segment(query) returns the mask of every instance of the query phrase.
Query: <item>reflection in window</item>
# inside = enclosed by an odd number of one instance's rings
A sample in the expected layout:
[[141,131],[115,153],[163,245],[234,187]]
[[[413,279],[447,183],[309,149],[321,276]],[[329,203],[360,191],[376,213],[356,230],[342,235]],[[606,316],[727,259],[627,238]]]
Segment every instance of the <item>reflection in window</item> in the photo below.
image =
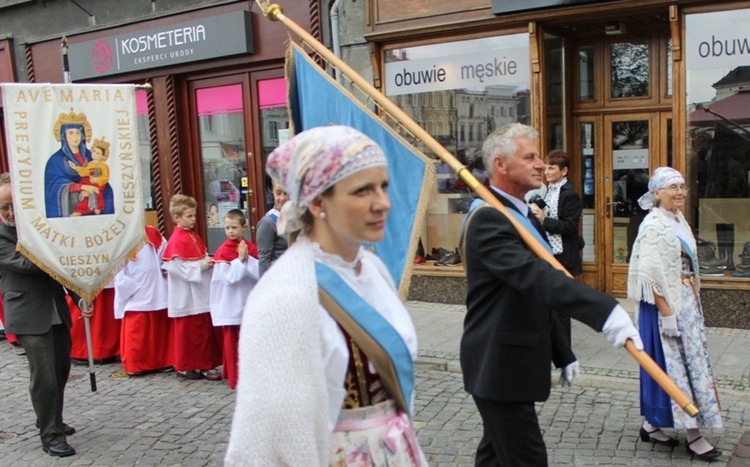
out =
[[579,79],[578,88],[578,97],[580,101],[595,100],[594,87],[594,46],[584,46],[578,48],[578,75]]
[[242,209],[246,212],[245,200],[241,193],[242,179],[247,176],[245,152],[242,88],[240,84],[198,89],[195,94],[198,117],[204,192],[207,231],[206,236],[209,253],[213,254],[226,238],[223,229],[223,218],[225,213],[232,209]]
[[666,60],[667,62],[665,68],[667,72],[667,78],[666,87],[667,85],[666,93],[667,97],[672,95],[672,78],[673,74],[672,47],[672,41],[671,36],[667,42],[667,55]]
[[[264,169],[267,157],[270,152],[289,138],[289,120],[286,105],[286,81],[283,77],[258,81],[258,93],[260,101],[260,108],[262,148],[262,159]],[[270,177],[264,173],[264,185],[266,205],[266,211],[273,207],[272,187]]]
[[145,210],[151,210],[155,209],[152,181],[152,156],[150,140],[150,131],[148,115],[148,110],[147,91],[140,89],[136,89],[137,113],[137,119],[139,142],[139,150],[143,192],[143,199]]
[[[529,45],[528,33],[389,50],[385,52],[385,93],[401,108],[417,122],[431,122],[428,126],[422,125],[434,138],[453,154],[484,184],[488,179],[482,159],[481,147],[487,135],[502,125],[515,122],[530,124],[531,116]],[[444,164],[436,162],[437,182],[428,210],[426,226],[421,240],[426,253],[456,250],[460,225],[474,197],[473,192]],[[431,79],[430,70],[442,70],[444,80]],[[416,147],[429,155],[430,151],[417,141]],[[416,80],[421,80],[419,86],[409,87]]]
[[612,213],[614,218],[612,246],[613,246],[613,263],[628,263],[632,252],[632,246],[637,236],[638,229],[647,212],[639,207],[638,200],[648,190],[649,172],[649,120],[633,120],[635,121],[612,122],[612,161],[613,173]]
[[747,25],[750,21],[750,9],[686,15],[685,31],[686,49],[697,51],[686,55],[686,87],[688,118],[687,145],[687,181],[690,188],[690,202],[686,212],[701,244],[713,246],[699,247],[698,255],[703,264],[712,267],[700,269],[702,274],[714,276],[739,277],[750,277],[750,229],[746,220],[750,217],[750,107],[750,56],[738,52],[747,39]]
[[564,149],[565,144],[564,137],[564,91],[563,42],[562,38],[545,33],[544,46],[545,62],[545,106],[547,129],[547,150]]
[[582,200],[584,204],[582,216],[582,233],[584,238],[585,244],[582,254],[583,261],[587,262],[591,262],[595,261],[595,193],[595,139],[594,124],[590,122],[580,123],[580,132],[582,169],[582,181],[583,193]]
[[618,98],[647,97],[649,93],[649,44],[645,42],[620,42],[611,44],[611,97]]

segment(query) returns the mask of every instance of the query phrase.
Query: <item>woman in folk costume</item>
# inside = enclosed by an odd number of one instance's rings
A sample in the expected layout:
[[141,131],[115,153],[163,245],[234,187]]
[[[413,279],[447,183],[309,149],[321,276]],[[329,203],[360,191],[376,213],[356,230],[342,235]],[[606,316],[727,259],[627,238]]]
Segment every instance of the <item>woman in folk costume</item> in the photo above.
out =
[[124,370],[131,375],[157,370],[168,370],[174,363],[174,340],[171,321],[168,316],[168,292],[167,279],[163,273],[161,256],[167,245],[166,240],[156,228],[146,225],[145,230],[147,242],[134,258],[115,276],[114,283],[115,296],[114,305],[115,318],[121,320],[120,355]]
[[718,457],[722,454],[701,436],[699,428],[713,429],[722,427],[719,402],[708,353],[705,328],[699,296],[699,281],[695,239],[680,209],[684,206],[688,190],[683,177],[678,171],[668,167],[660,167],[653,172],[648,184],[648,191],[638,202],[643,209],[652,209],[640,226],[631,257],[628,282],[628,297],[639,303],[639,329],[646,351],[694,402],[700,412],[696,418],[691,418],[660,388],[648,374],[641,370],[641,413],[645,418],[640,434],[642,440],[676,447],[679,441],[664,434],[659,428],[668,427],[687,430],[686,450],[701,460],[709,461]]
[[227,465],[350,465],[403,466],[426,465],[413,433],[411,421],[413,402],[413,362],[418,348],[415,329],[384,264],[361,244],[381,241],[390,204],[387,188],[389,181],[385,155],[376,143],[355,129],[331,125],[302,132],[272,152],[267,161],[267,173],[289,193],[289,200],[283,207],[279,221],[280,233],[288,232],[291,245],[254,287],[245,306],[240,341],[240,374],[234,418],[226,458]]

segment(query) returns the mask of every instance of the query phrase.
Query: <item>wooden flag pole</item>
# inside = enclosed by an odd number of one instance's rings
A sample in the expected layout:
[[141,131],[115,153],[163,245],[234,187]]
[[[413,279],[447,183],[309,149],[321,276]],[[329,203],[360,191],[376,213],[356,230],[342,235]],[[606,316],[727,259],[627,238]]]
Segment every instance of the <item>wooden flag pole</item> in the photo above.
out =
[[[483,184],[479,182],[465,166],[418,124],[414,121],[394,103],[373,86],[358,73],[305,30],[283,14],[282,6],[266,1],[256,0],[264,15],[271,20],[281,22],[286,28],[297,36],[317,53],[337,69],[379,106],[434,153],[459,176],[459,178],[487,203],[501,211],[515,227],[524,242],[536,255],[545,260],[557,269],[572,277],[567,271],[554,257],[508,210]],[[667,393],[691,416],[697,416],[698,410],[692,402],[645,352],[637,350],[630,339],[625,346],[628,351]]]
[[[84,317],[84,327],[88,358],[90,380],[91,392],[97,392],[96,375],[94,364],[91,332],[90,321],[88,317]],[[64,35],[61,43],[62,63],[64,82],[69,85],[72,80],[70,72],[68,57],[68,46],[67,39]],[[90,303],[86,300],[82,300],[82,302],[76,305],[81,305],[84,307],[81,311],[89,309]]]

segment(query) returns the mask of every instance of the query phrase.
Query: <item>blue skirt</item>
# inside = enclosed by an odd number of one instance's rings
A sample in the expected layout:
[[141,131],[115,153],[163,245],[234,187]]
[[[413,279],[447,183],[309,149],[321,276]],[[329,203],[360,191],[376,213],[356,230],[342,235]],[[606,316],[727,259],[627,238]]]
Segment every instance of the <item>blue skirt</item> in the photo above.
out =
[[[640,391],[641,413],[649,423],[655,427],[672,428],[674,424],[670,397],[641,366],[640,371]],[[662,370],[667,371],[665,357],[660,336],[659,321],[659,312],[655,305],[641,301],[639,308],[639,318],[638,325],[640,335],[644,345],[644,350],[657,364]]]

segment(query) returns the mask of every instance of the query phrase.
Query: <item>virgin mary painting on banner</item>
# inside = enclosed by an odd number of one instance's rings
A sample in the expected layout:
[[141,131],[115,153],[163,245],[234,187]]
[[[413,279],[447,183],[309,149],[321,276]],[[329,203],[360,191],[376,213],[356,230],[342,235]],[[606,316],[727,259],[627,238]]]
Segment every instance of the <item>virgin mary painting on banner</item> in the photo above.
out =
[[138,134],[135,92],[134,85],[2,84],[2,94],[19,250],[38,266],[87,300],[94,298],[144,243],[144,216],[138,148]]
[[[112,187],[107,183],[94,183],[91,179],[101,177],[102,169],[94,167],[104,162],[94,160],[87,144],[92,139],[92,129],[85,113],[76,114],[72,109],[69,113],[61,113],[54,124],[53,133],[62,146],[48,159],[45,170],[45,197],[47,218],[77,216],[93,214],[114,214],[114,208]],[[102,142],[95,149],[98,159],[103,151]],[[110,145],[106,142],[107,152]]]

